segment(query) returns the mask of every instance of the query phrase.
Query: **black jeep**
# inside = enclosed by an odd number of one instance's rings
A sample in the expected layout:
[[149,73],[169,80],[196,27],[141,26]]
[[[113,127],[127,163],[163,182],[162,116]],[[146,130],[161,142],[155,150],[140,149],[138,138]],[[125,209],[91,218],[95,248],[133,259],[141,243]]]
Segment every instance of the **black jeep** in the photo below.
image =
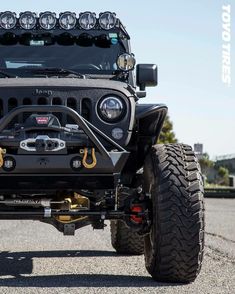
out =
[[68,12],[61,13],[58,18],[54,13],[45,12],[38,15],[28,11],[18,15],[8,11],[0,14],[0,219],[32,219],[51,224],[66,235],[73,235],[76,229],[89,225],[96,229],[104,229],[104,220],[110,220],[112,245],[121,254],[145,254],[146,269],[157,281],[182,282],[192,282],[199,273],[203,256],[204,240],[204,222],[203,187],[199,164],[191,148],[183,144],[156,144],[167,113],[167,107],[162,104],[140,104],[139,99],[146,96],[145,87],[157,85],[157,67],[153,64],[140,64],[136,66],[136,78],[134,73],[135,59],[130,48],[130,38],[125,28],[112,12],[101,13],[97,18],[94,13],[86,12],[78,14]]

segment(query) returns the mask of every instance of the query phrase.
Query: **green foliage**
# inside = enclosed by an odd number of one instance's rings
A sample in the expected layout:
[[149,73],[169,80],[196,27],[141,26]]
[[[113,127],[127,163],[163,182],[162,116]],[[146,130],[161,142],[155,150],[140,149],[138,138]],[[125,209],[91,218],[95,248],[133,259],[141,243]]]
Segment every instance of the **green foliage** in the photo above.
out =
[[218,175],[221,177],[225,177],[223,176],[229,175],[228,170],[225,168],[221,166],[218,168]]
[[[229,181],[229,170],[222,166],[218,166],[214,161],[210,160],[209,155],[208,153],[204,153],[202,158],[199,159],[199,161],[203,175],[204,175],[205,182],[206,184],[219,185],[228,185]],[[173,124],[168,115],[167,114],[158,142],[160,144],[173,143],[177,143],[178,141],[173,130]]]
[[167,115],[161,132],[158,143],[162,144],[169,143],[177,143],[178,141],[176,137],[175,138],[175,133],[173,131],[173,124],[170,120],[168,115]]
[[213,161],[209,159],[209,155],[206,153],[202,155],[204,156],[203,157],[199,159],[199,161],[201,168],[203,174],[204,174],[211,168],[213,168],[214,164],[214,162]]
[[203,173],[206,185],[210,184],[215,185],[221,185],[225,186],[229,184],[229,170],[222,166],[220,166],[210,159],[208,154],[206,153],[204,153],[202,158],[199,159],[199,162],[201,167],[202,173]]
[[218,169],[219,183],[223,185],[228,185],[229,183],[229,173],[228,169],[222,166],[219,166]]

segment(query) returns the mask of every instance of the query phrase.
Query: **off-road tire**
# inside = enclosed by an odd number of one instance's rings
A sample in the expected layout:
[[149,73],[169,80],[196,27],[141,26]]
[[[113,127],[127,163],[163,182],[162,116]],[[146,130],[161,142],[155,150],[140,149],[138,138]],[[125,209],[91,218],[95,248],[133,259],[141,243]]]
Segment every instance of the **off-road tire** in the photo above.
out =
[[116,251],[116,252],[120,254],[135,255],[140,255],[144,253],[144,237],[133,231],[129,228],[126,226],[124,222],[117,220],[113,220],[115,221],[111,221],[111,242],[113,247]]
[[145,262],[147,270],[155,280],[163,282],[173,282],[188,283],[194,281],[200,271],[203,257],[204,243],[204,209],[203,196],[204,192],[200,166],[196,157],[190,146],[179,144],[155,145],[146,158],[144,169],[145,188],[150,194],[152,206],[152,223],[151,232],[145,238]]

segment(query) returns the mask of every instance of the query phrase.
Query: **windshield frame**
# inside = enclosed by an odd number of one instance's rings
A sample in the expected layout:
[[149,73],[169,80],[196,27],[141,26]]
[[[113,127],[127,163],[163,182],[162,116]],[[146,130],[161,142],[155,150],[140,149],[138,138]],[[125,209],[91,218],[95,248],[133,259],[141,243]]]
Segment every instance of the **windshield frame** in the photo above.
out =
[[[120,30],[116,29],[112,31],[105,31],[99,30],[89,31],[89,33],[94,39],[101,35],[106,35],[110,34],[113,35],[117,35],[118,42],[120,50],[120,53],[131,53],[130,48],[130,43],[128,39],[122,34]],[[80,74],[90,75],[95,77],[100,75],[104,78],[105,74],[109,78],[114,75],[120,75],[121,71],[117,69],[108,71],[109,70],[105,70],[93,71],[90,69],[84,70],[78,70],[74,69],[71,70],[76,71]],[[39,36],[46,33],[56,38],[65,33],[60,30],[55,30],[48,32],[37,30],[32,32],[27,32],[27,34],[31,34]],[[133,84],[133,73],[131,72],[128,74],[123,74],[122,79],[127,82]],[[9,72],[13,75],[20,76],[20,69],[16,70],[8,68],[0,68],[0,69]],[[72,33],[73,38],[77,38],[83,34],[87,33],[87,31],[75,30]],[[7,32],[16,35],[19,41],[19,37],[26,33],[24,30],[19,30],[12,32]],[[0,30],[0,46],[7,46],[11,47],[15,45],[5,45],[1,44],[1,39],[6,32],[6,30]],[[26,73],[26,77],[30,77],[29,69],[22,69],[22,74]],[[62,68],[70,70],[70,68]],[[67,45],[63,47],[68,47]],[[49,46],[55,46],[54,45]],[[42,68],[44,67],[39,67]],[[70,34],[71,35],[71,31]]]

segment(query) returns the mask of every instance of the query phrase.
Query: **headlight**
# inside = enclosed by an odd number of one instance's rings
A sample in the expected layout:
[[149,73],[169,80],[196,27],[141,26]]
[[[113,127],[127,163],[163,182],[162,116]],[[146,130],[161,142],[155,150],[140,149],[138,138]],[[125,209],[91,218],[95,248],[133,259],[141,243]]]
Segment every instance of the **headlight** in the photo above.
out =
[[114,97],[110,96],[103,99],[99,104],[98,111],[102,119],[108,122],[113,122],[119,120],[123,117],[125,110],[124,104],[123,104],[122,100],[116,97]]
[[0,26],[4,29],[11,29],[15,27],[17,21],[16,16],[16,14],[12,12],[8,11],[1,13],[0,16]]
[[85,13],[80,14],[79,19],[79,23],[82,29],[89,30],[94,28],[96,24],[96,17],[95,13],[87,12],[83,12]]
[[68,30],[73,29],[76,25],[76,14],[74,13],[69,12],[65,12],[61,14],[59,20],[60,27],[66,30]]
[[26,30],[29,30],[34,28],[36,24],[36,14],[28,11],[27,12],[21,13],[19,18],[19,22],[21,27]]
[[99,19],[99,23],[101,28],[107,30],[109,30],[115,27],[116,23],[116,17],[114,13],[109,12],[105,12],[101,14],[100,13]]
[[57,18],[56,20],[56,14],[51,12],[45,12],[41,14],[39,18],[39,22],[41,27],[42,28],[46,30],[50,30],[54,28],[56,25]]

